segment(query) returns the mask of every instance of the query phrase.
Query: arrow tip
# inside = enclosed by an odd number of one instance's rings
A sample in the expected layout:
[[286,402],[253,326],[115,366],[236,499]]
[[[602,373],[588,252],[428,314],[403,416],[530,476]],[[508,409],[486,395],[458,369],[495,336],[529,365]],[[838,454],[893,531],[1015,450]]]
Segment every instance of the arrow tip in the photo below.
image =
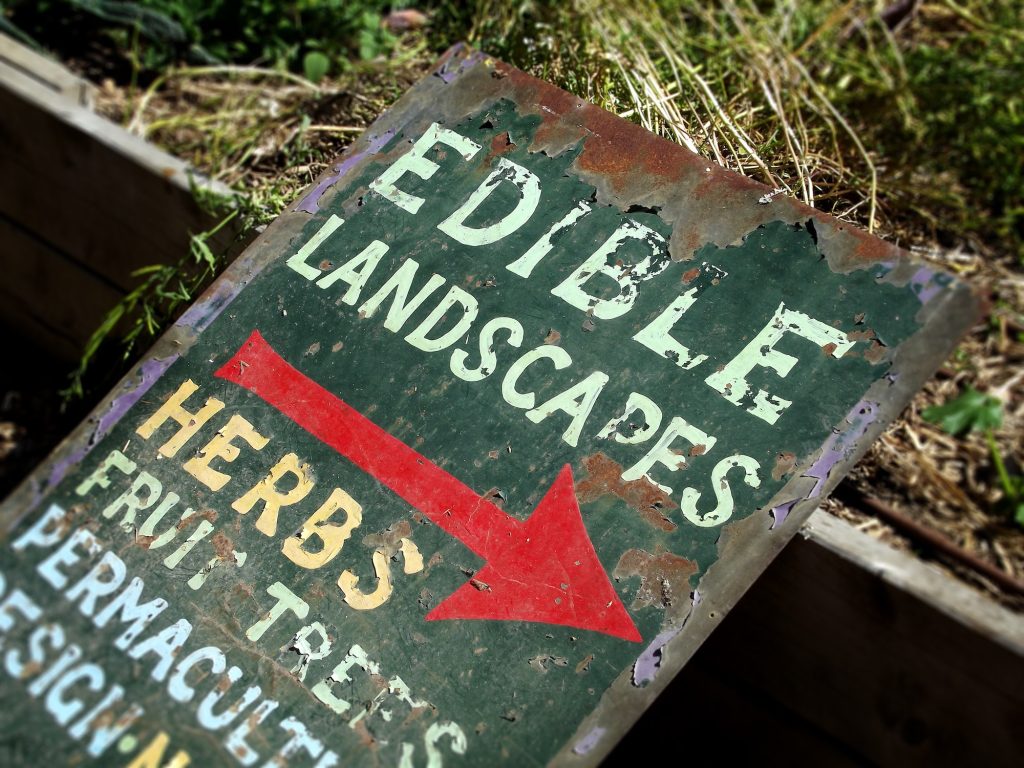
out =
[[520,527],[518,537],[492,556],[471,581],[463,585],[428,614],[427,620],[462,619],[518,620],[560,625],[599,632],[637,643],[643,639],[618,596],[597,556],[583,522],[575,494],[571,468],[567,463],[528,520]]

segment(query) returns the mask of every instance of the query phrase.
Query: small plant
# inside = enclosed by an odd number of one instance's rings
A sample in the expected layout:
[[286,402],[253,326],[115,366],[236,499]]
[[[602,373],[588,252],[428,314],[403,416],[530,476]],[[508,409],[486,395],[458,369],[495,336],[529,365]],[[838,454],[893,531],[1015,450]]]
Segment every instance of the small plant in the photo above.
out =
[[942,405],[926,408],[921,415],[925,420],[938,424],[947,432],[956,436],[972,431],[983,431],[1003,492],[1005,501],[1017,523],[1024,527],[1024,477],[1010,474],[995,438],[994,431],[1002,425],[1003,403],[998,397],[980,392],[969,385],[960,396]]
[[[207,242],[243,212],[242,206],[236,205],[210,230],[190,236],[189,254],[176,264],[155,264],[136,270],[131,276],[145,278],[107,313],[86,344],[76,369],[70,374],[68,387],[60,392],[65,404],[84,395],[86,377],[104,343],[118,331],[124,361],[128,360],[139,343],[155,339],[184,307],[193,301],[204,287],[223,269],[226,255],[215,253]],[[197,199],[204,202],[198,194]]]
[[305,55],[303,62],[303,72],[306,79],[315,84],[319,83],[326,75],[330,68],[330,61],[328,57],[319,51],[311,51]]
[[329,70],[340,71],[351,67],[350,59],[366,60],[390,53],[397,40],[382,24],[382,14],[394,5],[383,0],[303,0],[286,4],[257,0],[0,0],[0,28],[26,41],[45,41],[46,47],[76,47],[89,38],[106,39],[114,51],[127,55],[146,81],[167,67],[184,61],[196,66],[229,63],[260,66],[305,74],[313,82],[323,78]]

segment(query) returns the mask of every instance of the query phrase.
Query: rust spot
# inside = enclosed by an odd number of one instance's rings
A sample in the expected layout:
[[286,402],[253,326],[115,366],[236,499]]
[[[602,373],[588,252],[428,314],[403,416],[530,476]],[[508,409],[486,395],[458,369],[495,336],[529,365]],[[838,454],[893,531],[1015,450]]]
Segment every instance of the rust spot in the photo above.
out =
[[781,480],[784,476],[792,473],[796,464],[796,457],[794,453],[790,452],[782,452],[777,455],[775,464],[772,470],[772,478],[775,480]]
[[233,550],[234,552],[233,542],[225,535],[221,532],[218,532],[211,537],[211,541],[216,555],[220,560],[225,561],[233,559]]
[[695,267],[685,272],[682,276],[682,281],[684,284],[688,284],[694,281],[700,274],[700,267]]
[[[649,134],[625,120],[596,108],[586,110],[587,125],[594,132],[584,140],[583,150],[576,163],[581,170],[602,175],[607,178],[613,190],[620,194],[642,182],[645,186],[678,183],[690,172],[691,165],[699,159],[672,142]],[[634,146],[636,151],[622,152],[623,146]],[[656,177],[652,181],[643,177]]]
[[689,580],[698,570],[696,563],[673,553],[667,552],[652,554],[642,549],[628,549],[620,558],[613,572],[614,578],[633,577],[640,577],[641,583],[632,606],[633,610],[654,605],[668,609],[674,605],[683,606],[687,604],[687,599],[676,600],[677,596],[684,598],[689,595]]
[[234,588],[233,592],[242,599],[248,598],[252,598],[254,591],[252,586],[243,582],[239,582]]
[[703,444],[695,444],[689,451],[689,456],[693,457],[700,456],[706,453],[707,447]]
[[553,345],[558,344],[561,338],[561,333],[554,329],[549,329],[548,333],[545,338],[544,341],[545,344]]
[[576,674],[582,674],[588,671],[594,658],[594,654],[587,654],[577,665],[575,669]]
[[258,711],[254,710],[247,718],[247,722],[248,726],[251,730],[255,730],[259,726],[260,722],[260,717]]
[[827,356],[832,356],[837,348],[837,344],[833,342],[829,342],[822,347],[822,352]]
[[76,516],[84,512],[84,507],[80,504],[76,504],[67,509],[59,521],[52,521],[46,527],[46,532],[58,532],[62,537],[68,534],[73,527]]
[[882,362],[885,357],[887,347],[876,339],[871,341],[871,346],[866,350],[864,352],[865,359],[874,364]]
[[401,538],[409,538],[412,534],[412,528],[410,523],[404,519],[393,524],[382,533],[369,534],[363,538],[363,544],[372,548],[381,548],[390,556],[399,549]]
[[137,535],[135,541],[136,544],[142,548],[148,550],[152,543],[156,537],[155,536]]
[[112,708],[108,708],[102,712],[99,716],[94,719],[91,726],[94,731],[97,731],[108,728],[115,724],[115,720],[114,713]]
[[857,241],[853,249],[853,258],[862,262],[875,263],[883,261],[895,261],[900,259],[900,250],[893,245],[859,230],[850,230],[845,231]]
[[516,69],[495,61],[495,72],[515,94],[514,98],[521,105],[536,104],[535,114],[541,116],[542,122],[535,132],[531,149],[535,150],[540,147],[560,145],[565,146],[576,142],[586,134],[586,129],[582,126],[583,119],[577,116],[571,119],[563,118],[576,110],[581,101],[569,93],[556,89]]
[[176,525],[176,530],[181,531],[199,519],[206,519],[208,522],[213,523],[217,520],[217,515],[216,511],[209,509],[197,513],[179,521]]
[[471,578],[469,583],[476,589],[479,591],[491,591],[490,585],[480,580],[475,578]]
[[353,729],[357,734],[363,746],[376,752],[379,748],[378,742],[370,732],[365,718],[358,721]]
[[484,161],[484,165],[488,166],[493,158],[507,153],[515,149],[517,145],[512,140],[507,130],[495,136],[492,140],[489,152]]
[[633,481],[625,482],[621,480],[622,466],[602,453],[597,453],[584,459],[583,464],[588,475],[576,483],[576,493],[580,503],[586,503],[610,494],[618,497],[638,512],[644,520],[658,530],[669,532],[676,530],[677,526],[665,517],[665,512],[678,507],[668,495],[657,486],[645,478]]
[[863,331],[854,331],[847,334],[849,340],[856,342],[861,341],[871,341],[875,336],[873,329],[868,329]]

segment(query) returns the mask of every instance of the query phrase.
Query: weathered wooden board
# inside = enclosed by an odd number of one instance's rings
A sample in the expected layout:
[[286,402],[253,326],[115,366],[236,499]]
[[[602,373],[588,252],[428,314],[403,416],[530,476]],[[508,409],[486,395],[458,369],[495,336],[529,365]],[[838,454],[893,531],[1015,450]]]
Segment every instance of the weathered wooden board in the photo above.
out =
[[75,263],[27,230],[18,226],[0,213],[0,288],[0,318],[7,326],[21,329],[41,350],[65,359],[75,359],[81,356],[84,339],[88,338],[88,333],[123,296],[119,289],[101,276]]
[[19,716],[0,721],[11,764],[52,760],[147,766],[188,759],[197,764],[592,765],[605,755],[951,347],[977,311],[970,291],[883,243],[742,178],[498,62],[458,48],[368,131],[347,156],[245,253],[64,447],[5,504],[0,630],[5,636],[3,703]]
[[[728,711],[734,718],[701,720],[701,740],[714,746],[716,758],[728,764],[749,760],[777,762],[787,759],[811,765],[1017,766],[1024,751],[1024,619],[912,556],[889,547],[821,510],[814,513],[613,753],[608,765],[632,765],[654,757],[662,736],[692,718],[695,699],[715,711]],[[743,738],[735,739],[735,722],[743,722]]]
[[[50,257],[43,282],[24,279],[25,267],[5,274],[2,289],[17,298],[0,308],[4,322],[67,360],[77,360],[87,340],[119,297],[137,284],[133,271],[154,264],[176,264],[188,253],[190,235],[209,229],[215,221],[195,203],[192,183],[226,195],[230,189],[189,174],[186,164],[91,111],[91,87],[60,66],[0,34],[0,216],[17,231],[0,233],[4,261],[20,260],[26,248],[42,247]],[[52,287],[64,286],[63,308],[53,308]],[[235,233],[226,231],[210,245],[224,248]],[[97,282],[109,285],[114,293],[97,286]]]

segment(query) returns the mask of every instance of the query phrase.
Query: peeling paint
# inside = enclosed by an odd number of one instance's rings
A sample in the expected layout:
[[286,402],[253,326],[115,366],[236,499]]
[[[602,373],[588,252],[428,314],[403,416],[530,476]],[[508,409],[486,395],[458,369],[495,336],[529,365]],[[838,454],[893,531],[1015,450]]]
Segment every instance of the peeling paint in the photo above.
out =
[[109,407],[98,419],[88,441],[82,444],[72,452],[56,461],[49,472],[45,486],[36,489],[35,497],[26,512],[34,510],[44,497],[48,490],[57,486],[72,468],[82,461],[94,447],[124,415],[150,388],[177,359],[179,355],[172,355],[166,358],[149,358],[138,367],[139,381],[133,387],[129,382],[124,386],[132,388],[123,394],[113,399]]
[[697,564],[688,559],[669,552],[654,554],[638,548],[626,550],[620,558],[613,572],[615,578],[639,577],[641,582],[632,606],[634,610],[653,605],[669,610],[671,614],[678,613],[679,607],[688,607],[688,601],[684,599],[690,592],[689,578],[698,572]]
[[643,687],[654,681],[663,662],[666,646],[684,630],[685,622],[676,626],[670,626],[659,633],[644,650],[634,663],[632,675],[632,684],[637,687]]
[[770,513],[773,518],[771,529],[775,529],[783,524],[793,508],[801,499],[795,499],[771,508]]
[[821,455],[803,475],[817,481],[807,498],[817,498],[823,491],[830,474],[837,463],[845,458],[877,418],[879,403],[861,399],[850,411],[845,420],[849,427],[833,434],[822,447]]
[[624,482],[621,477],[623,468],[602,452],[582,459],[587,476],[579,480],[576,485],[577,497],[582,504],[593,501],[607,495],[612,495],[621,499],[631,508],[638,512],[645,521],[655,528],[667,532],[675,530],[678,526],[666,517],[670,510],[677,509],[678,505],[660,488],[645,477],[634,481]]
[[389,129],[376,136],[370,136],[365,149],[353,153],[334,166],[332,174],[320,179],[311,191],[306,194],[297,205],[295,210],[311,214],[315,214],[319,209],[320,199],[329,188],[344,179],[346,175],[368,157],[379,152],[391,139],[396,133],[395,129]]
[[780,480],[794,471],[796,464],[796,456],[793,452],[785,451],[777,455],[775,464],[772,470],[772,478],[775,480]]
[[909,285],[923,305],[928,303],[937,296],[951,284],[952,280],[950,276],[936,271],[926,266],[921,266],[910,279]]
[[138,368],[139,382],[127,392],[114,400],[107,411],[100,419],[93,436],[92,443],[99,442],[125,414],[133,406],[147,393],[152,386],[178,358],[177,353],[164,358],[151,358],[144,361]]
[[234,282],[225,280],[216,282],[203,297],[182,314],[175,323],[175,327],[183,329],[192,334],[197,335],[203,332],[237,296],[245,288],[245,281]]
[[578,755],[585,755],[591,752],[598,744],[606,732],[605,728],[599,726],[595,726],[581,739],[574,745],[573,752]]
[[487,58],[482,52],[474,51],[467,56],[462,55],[467,49],[464,44],[460,43],[445,56],[444,63],[433,73],[446,84],[451,84],[460,74]]
[[867,400],[861,400],[850,411],[844,420],[847,427],[834,432],[822,447],[818,459],[800,476],[815,480],[814,485],[806,495],[773,506],[770,510],[773,521],[771,529],[775,529],[781,526],[795,505],[802,501],[819,498],[835,466],[848,457],[878,418],[880,404]]

